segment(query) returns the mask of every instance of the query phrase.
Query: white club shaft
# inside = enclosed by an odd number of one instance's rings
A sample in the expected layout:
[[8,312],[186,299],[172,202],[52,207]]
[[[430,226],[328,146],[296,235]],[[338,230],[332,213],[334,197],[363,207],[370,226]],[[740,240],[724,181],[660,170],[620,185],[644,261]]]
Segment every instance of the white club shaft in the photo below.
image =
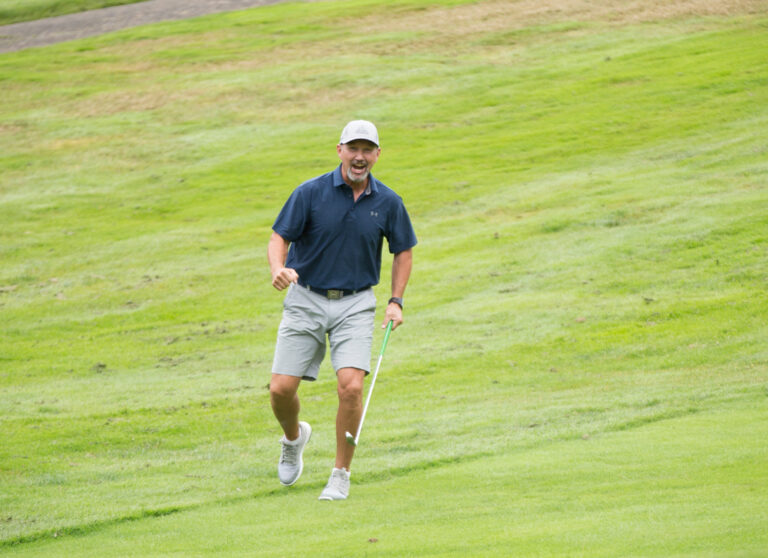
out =
[[355,438],[355,445],[357,445],[363,425],[376,380],[383,357],[383,352],[379,357],[376,368],[371,383],[366,400],[361,418]]

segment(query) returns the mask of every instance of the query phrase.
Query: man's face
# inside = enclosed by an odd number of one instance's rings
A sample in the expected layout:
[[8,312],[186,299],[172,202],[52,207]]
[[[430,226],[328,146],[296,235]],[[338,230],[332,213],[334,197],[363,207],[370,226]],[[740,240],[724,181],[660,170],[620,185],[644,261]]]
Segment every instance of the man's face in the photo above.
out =
[[367,179],[370,172],[377,160],[380,154],[380,149],[374,144],[366,140],[355,140],[348,143],[337,145],[337,151],[342,164],[342,174],[347,184],[354,187],[367,185]]

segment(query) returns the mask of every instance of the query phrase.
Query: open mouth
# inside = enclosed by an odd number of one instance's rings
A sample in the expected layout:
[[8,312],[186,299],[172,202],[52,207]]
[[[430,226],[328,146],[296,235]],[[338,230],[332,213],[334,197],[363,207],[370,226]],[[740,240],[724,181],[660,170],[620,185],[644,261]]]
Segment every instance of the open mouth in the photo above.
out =
[[350,179],[356,181],[360,181],[364,180],[367,176],[368,172],[368,164],[356,164],[352,163],[349,168],[348,175]]

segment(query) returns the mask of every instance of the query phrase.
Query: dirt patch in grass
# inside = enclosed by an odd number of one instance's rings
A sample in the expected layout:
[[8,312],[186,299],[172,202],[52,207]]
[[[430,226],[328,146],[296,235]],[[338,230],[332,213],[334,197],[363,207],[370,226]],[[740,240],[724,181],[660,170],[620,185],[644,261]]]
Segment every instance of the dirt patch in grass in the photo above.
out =
[[197,17],[214,13],[244,9],[278,3],[283,0],[134,0],[134,2],[100,9],[96,9],[33,21],[26,21],[4,25],[0,34],[0,52],[10,52],[32,47],[49,45],[64,41],[99,35],[126,28],[164,21],[172,21]]
[[733,16],[745,14],[768,13],[768,3],[764,0],[680,0],[672,3],[667,0],[628,0],[621,2],[609,0],[521,0],[517,1],[497,0],[460,6],[453,8],[441,8],[429,11],[407,12],[399,16],[393,15],[382,20],[379,16],[356,21],[362,27],[373,30],[427,31],[440,29],[452,34],[470,34],[520,28],[538,23],[554,23],[566,21],[607,21],[612,23],[629,24],[695,16]]

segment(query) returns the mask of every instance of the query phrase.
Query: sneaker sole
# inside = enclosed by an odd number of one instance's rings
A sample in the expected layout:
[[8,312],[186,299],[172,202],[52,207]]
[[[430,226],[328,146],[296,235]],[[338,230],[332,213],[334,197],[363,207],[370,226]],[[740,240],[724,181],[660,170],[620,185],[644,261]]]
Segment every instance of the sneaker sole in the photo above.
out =
[[343,501],[347,499],[348,498],[341,498],[325,497],[321,496],[317,499],[320,501]]

